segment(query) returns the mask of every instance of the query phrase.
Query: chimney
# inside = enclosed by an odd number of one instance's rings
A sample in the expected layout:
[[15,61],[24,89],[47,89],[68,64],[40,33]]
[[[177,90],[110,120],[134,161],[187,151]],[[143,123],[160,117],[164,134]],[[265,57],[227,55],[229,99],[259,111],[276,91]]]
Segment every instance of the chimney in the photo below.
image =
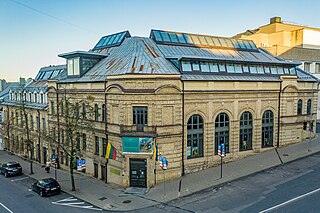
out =
[[273,17],[271,18],[270,19],[270,24],[277,23],[282,23],[281,18],[282,17]]

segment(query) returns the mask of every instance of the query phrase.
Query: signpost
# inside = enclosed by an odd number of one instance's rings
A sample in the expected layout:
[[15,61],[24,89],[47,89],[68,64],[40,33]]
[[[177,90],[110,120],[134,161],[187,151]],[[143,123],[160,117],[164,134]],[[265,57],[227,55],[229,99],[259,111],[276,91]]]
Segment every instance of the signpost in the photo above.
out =
[[220,156],[221,160],[221,174],[220,178],[222,179],[223,175],[223,165],[222,167],[223,163],[223,157],[225,157],[225,144],[223,143],[219,145],[218,146],[218,155]]
[[166,171],[168,167],[168,162],[166,158],[167,157],[164,157],[160,156],[159,159],[159,163],[160,169],[161,167],[164,172],[164,196],[166,196]]
[[51,160],[54,165],[55,171],[55,180],[57,180],[57,164],[56,163],[57,159],[55,154],[52,154],[52,156]]
[[86,163],[85,159],[81,159],[77,160],[77,171],[79,171],[84,172],[86,169]]

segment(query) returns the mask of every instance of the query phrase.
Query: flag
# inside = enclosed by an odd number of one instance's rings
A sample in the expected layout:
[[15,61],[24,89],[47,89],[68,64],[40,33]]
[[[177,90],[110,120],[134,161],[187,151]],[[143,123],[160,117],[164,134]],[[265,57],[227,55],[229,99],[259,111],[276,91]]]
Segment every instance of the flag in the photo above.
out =
[[153,153],[153,160],[158,161],[158,148],[157,144],[154,148]]
[[110,142],[108,142],[108,144],[106,148],[106,154],[105,158],[107,159],[111,159],[115,160],[116,158],[116,149],[112,146]]

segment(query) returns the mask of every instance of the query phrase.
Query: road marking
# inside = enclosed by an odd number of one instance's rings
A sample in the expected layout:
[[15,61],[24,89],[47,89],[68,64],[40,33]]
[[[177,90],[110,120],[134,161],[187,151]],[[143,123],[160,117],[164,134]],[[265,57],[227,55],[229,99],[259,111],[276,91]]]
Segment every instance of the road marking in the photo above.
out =
[[13,213],[12,211],[3,204],[0,202],[0,205],[8,211],[8,212]]
[[295,201],[307,196],[308,196],[315,193],[320,191],[320,188],[317,189],[312,191],[305,194],[299,196],[295,198],[289,200],[285,202],[281,203],[277,205],[267,209],[259,212],[259,213],[263,213],[268,212],[280,207],[288,204]]
[[68,197],[70,198],[65,198],[65,199],[54,202],[52,202],[52,204],[59,205],[67,206],[72,207],[88,209],[100,211],[102,211],[102,209],[96,208],[95,209],[92,205],[88,206],[90,205],[85,205],[84,206],[85,202],[72,202],[75,201],[79,200],[73,197]]
[[18,181],[30,178],[28,177],[22,177],[24,178],[20,178],[12,180],[10,181],[12,182]]

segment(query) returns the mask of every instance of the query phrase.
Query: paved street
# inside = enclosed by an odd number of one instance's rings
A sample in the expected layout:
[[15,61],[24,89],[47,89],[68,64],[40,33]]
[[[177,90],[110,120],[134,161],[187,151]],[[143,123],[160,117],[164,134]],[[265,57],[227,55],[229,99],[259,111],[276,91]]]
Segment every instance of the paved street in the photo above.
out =
[[96,207],[73,196],[67,193],[63,192],[58,195],[47,197],[41,197],[36,193],[31,190],[31,184],[37,181],[36,180],[25,175],[13,177],[5,178],[2,174],[0,177],[0,213],[12,212],[17,213],[21,212],[22,213],[26,212],[33,213],[44,212],[49,213],[66,212],[70,213],[77,212],[85,213],[94,212],[101,212],[101,209]]
[[[179,199],[179,179],[171,180],[166,182],[166,193],[164,193],[164,184],[161,183],[152,188],[145,194],[126,194],[121,188],[92,177],[81,174],[75,174],[76,191],[71,191],[70,176],[69,171],[57,170],[58,179],[64,191],[61,195],[50,197],[50,202],[44,202],[47,198],[41,198],[28,190],[33,180],[27,178],[19,180],[19,177],[11,177],[12,180],[17,178],[17,181],[10,182],[0,175],[0,191],[9,192],[4,195],[0,193],[0,213],[7,207],[14,209],[16,205],[29,206],[28,202],[34,199],[40,199],[40,205],[54,206],[57,212],[72,211],[89,211],[78,206],[97,206],[97,208],[113,211],[163,212],[167,211],[178,212],[213,212],[257,212],[278,206],[274,211],[286,211],[294,205],[303,207],[307,204],[312,207],[312,201],[317,201],[318,191],[313,191],[320,187],[314,179],[320,176],[318,167],[320,148],[320,139],[318,135],[315,139],[284,147],[278,149],[279,157],[274,149],[233,162],[224,165],[223,178],[220,178],[220,167],[215,167],[182,177],[181,192]],[[25,175],[35,179],[40,179],[48,177],[54,177],[54,168],[48,175],[44,170],[43,166],[34,162],[34,174],[30,176],[29,162],[15,155],[11,155],[5,151],[0,151],[0,162],[17,161],[23,166]],[[17,204],[8,198],[16,197],[22,201]],[[20,191],[16,196],[10,190]],[[295,206],[293,211],[302,209]],[[279,156],[286,165],[282,165]],[[8,183],[3,186],[2,182]]]
[[229,212],[316,212],[320,212],[320,207],[319,203],[320,195],[320,183],[319,179],[320,175],[320,153],[312,156],[281,166],[252,175],[239,180],[227,183],[218,187],[211,187],[195,194],[181,198],[165,204],[158,205],[154,207],[137,211],[138,212]]

